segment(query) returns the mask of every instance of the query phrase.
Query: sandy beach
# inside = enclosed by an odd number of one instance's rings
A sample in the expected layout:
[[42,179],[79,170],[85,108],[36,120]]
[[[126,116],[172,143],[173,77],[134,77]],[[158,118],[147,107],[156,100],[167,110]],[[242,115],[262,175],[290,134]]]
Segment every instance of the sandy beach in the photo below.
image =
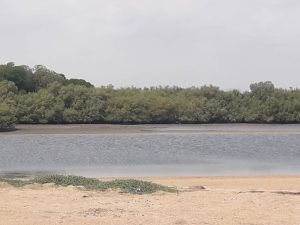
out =
[[114,191],[99,192],[93,191],[88,191],[73,187],[57,187],[50,184],[42,185],[35,184],[20,188],[16,188],[4,183],[0,183],[0,225],[12,225],[21,224],[25,225],[50,224],[72,224],[76,225],[101,224],[113,225],[126,224],[172,224],[223,225],[300,225],[300,177],[198,177],[142,178],[142,179],[170,186],[175,186],[181,191],[177,193],[168,193],[160,192],[152,194],[140,195],[125,194]]

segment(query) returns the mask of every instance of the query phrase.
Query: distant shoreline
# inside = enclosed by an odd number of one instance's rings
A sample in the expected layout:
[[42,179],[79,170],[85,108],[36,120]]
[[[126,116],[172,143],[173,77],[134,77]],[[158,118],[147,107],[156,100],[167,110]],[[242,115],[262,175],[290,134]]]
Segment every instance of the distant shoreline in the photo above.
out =
[[144,134],[159,133],[247,133],[295,133],[300,134],[300,124],[249,124],[237,123],[235,124],[154,124],[132,125],[103,124],[71,124],[39,125],[41,124],[33,125],[21,125],[23,124],[16,125],[16,130],[8,132],[0,132],[0,135],[7,134],[139,134],[146,133]]

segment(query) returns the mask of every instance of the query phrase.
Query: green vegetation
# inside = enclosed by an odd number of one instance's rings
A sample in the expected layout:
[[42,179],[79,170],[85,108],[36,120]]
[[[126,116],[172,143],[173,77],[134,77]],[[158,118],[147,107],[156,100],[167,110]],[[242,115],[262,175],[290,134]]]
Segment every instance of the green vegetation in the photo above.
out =
[[0,102],[0,131],[7,131],[13,129],[14,129],[14,124],[16,121],[16,119],[12,110],[9,105],[3,102]]
[[32,181],[30,180],[23,180],[13,179],[1,178],[0,176],[0,182],[8,183],[9,184],[16,187],[22,187],[29,184],[32,184]]
[[300,123],[300,89],[296,88],[287,90],[275,87],[270,81],[250,84],[250,91],[241,92],[237,90],[224,91],[214,86],[207,86],[186,88],[174,87],[126,88],[116,89],[110,86],[96,88],[90,83],[80,79],[67,79],[65,75],[54,72],[43,66],[36,66],[32,68],[25,66],[16,66],[12,63],[0,66],[0,130],[11,129],[14,123],[47,124],[66,123],[114,123],[127,124],[158,123],[276,123]]
[[87,178],[79,176],[74,176],[52,175],[45,175],[47,176],[42,176],[29,180],[24,180],[10,179],[0,178],[0,182],[5,182],[9,184],[17,187],[21,187],[30,184],[38,183],[39,184],[53,183],[60,186],[70,186],[68,185],[76,186],[81,186],[89,190],[97,190],[104,191],[110,189],[120,189],[122,192],[136,194],[142,194],[153,193],[159,191],[172,192],[176,192],[178,191],[174,188],[160,185],[150,182],[131,179],[125,180],[116,180],[103,182],[96,179],[91,178]]

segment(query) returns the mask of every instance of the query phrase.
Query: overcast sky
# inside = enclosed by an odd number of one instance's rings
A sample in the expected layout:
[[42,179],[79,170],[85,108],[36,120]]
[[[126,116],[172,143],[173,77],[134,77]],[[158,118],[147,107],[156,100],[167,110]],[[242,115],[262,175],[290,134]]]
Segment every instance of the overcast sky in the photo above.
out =
[[34,65],[41,64],[58,72],[64,73],[68,77],[83,78],[98,86],[112,84],[117,87],[124,86],[138,86],[175,85],[185,87],[213,84],[225,89],[236,88],[246,90],[251,82],[270,80],[278,87],[300,87],[300,0],[295,0],[0,0],[0,64],[12,61],[18,64]]

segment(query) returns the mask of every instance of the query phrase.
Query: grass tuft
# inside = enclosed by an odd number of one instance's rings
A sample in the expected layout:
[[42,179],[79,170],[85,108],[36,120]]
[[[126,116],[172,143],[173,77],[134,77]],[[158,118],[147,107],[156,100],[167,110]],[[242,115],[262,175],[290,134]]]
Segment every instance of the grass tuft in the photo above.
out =
[[173,193],[178,191],[174,188],[165,186],[146,181],[131,179],[119,179],[111,181],[102,181],[92,178],[88,178],[79,176],[75,176],[67,175],[69,176],[59,175],[47,175],[43,176],[39,176],[35,178],[30,180],[26,180],[8,179],[0,178],[0,182],[5,182],[16,187],[21,187],[30,184],[38,183],[39,184],[54,183],[55,185],[62,186],[70,186],[68,185],[77,186],[82,186],[89,190],[99,190],[104,191],[110,189],[120,189],[122,192],[136,194],[142,194],[153,193],[159,191],[169,192]]
[[158,191],[171,192],[176,192],[178,191],[174,188],[169,187],[161,185],[146,181],[131,179],[123,180],[125,179],[118,179],[120,180],[115,180],[107,182],[106,183],[107,186],[113,189],[120,188],[123,192],[136,194],[153,193]]
[[33,182],[22,180],[14,179],[0,178],[0,182],[8,183],[9,184],[16,187],[22,187],[28,184],[30,184]]

